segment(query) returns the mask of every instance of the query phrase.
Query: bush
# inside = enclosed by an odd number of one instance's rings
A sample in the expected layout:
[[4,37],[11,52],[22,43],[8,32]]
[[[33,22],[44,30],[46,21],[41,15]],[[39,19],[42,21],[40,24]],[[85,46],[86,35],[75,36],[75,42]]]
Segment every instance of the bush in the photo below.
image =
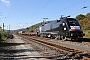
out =
[[7,40],[9,34],[8,33],[4,31],[0,31],[0,41],[4,41]]
[[89,36],[90,38],[90,30],[84,30],[85,36]]

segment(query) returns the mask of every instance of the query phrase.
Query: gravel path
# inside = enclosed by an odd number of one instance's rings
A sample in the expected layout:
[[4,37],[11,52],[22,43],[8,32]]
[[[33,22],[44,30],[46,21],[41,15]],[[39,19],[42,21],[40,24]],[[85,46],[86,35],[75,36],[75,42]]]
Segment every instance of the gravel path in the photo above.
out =
[[50,60],[45,58],[43,58],[45,57],[41,55],[39,50],[32,47],[33,46],[29,43],[26,43],[19,37],[15,35],[15,38],[13,39],[8,40],[8,43],[4,44],[6,45],[2,47],[0,47],[0,60]]

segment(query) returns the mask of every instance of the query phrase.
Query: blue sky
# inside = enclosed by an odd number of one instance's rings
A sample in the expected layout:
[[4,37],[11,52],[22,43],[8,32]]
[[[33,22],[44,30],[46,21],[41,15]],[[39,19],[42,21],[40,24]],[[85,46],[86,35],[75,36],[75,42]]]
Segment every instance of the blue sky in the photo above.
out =
[[[0,0],[0,25],[1,27],[3,22],[5,25],[5,29],[9,29],[9,25],[10,25],[10,29],[13,30],[21,28],[25,28],[38,23],[43,21],[44,20],[44,21],[51,20],[59,19],[61,15],[65,16],[70,15],[70,16],[75,18],[77,15],[81,14],[85,14],[90,12],[90,0]],[[84,7],[87,6],[87,8],[83,9],[83,7]],[[49,19],[42,19],[44,18],[48,18]]]

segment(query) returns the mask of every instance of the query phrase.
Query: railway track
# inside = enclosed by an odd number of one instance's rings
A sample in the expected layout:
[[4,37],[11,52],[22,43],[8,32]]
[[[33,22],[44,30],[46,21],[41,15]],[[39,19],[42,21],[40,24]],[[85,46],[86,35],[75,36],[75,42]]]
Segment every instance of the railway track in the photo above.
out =
[[90,60],[90,51],[84,50],[77,48],[76,48],[69,46],[65,46],[61,44],[57,44],[53,42],[49,42],[49,41],[42,39],[44,40],[34,37],[27,36],[21,35],[20,36],[26,39],[28,39],[36,43],[40,44],[44,46],[46,46],[52,49],[60,52],[60,53],[64,53],[66,55],[75,59],[79,59]]

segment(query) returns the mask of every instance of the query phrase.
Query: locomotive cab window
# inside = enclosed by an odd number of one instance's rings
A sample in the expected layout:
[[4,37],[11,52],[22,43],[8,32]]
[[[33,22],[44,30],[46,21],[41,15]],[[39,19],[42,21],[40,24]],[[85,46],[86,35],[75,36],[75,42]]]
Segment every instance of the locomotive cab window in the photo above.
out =
[[69,21],[69,25],[72,26],[79,26],[79,25],[78,21]]
[[75,19],[68,19],[68,22],[69,26],[80,26],[79,22]]

